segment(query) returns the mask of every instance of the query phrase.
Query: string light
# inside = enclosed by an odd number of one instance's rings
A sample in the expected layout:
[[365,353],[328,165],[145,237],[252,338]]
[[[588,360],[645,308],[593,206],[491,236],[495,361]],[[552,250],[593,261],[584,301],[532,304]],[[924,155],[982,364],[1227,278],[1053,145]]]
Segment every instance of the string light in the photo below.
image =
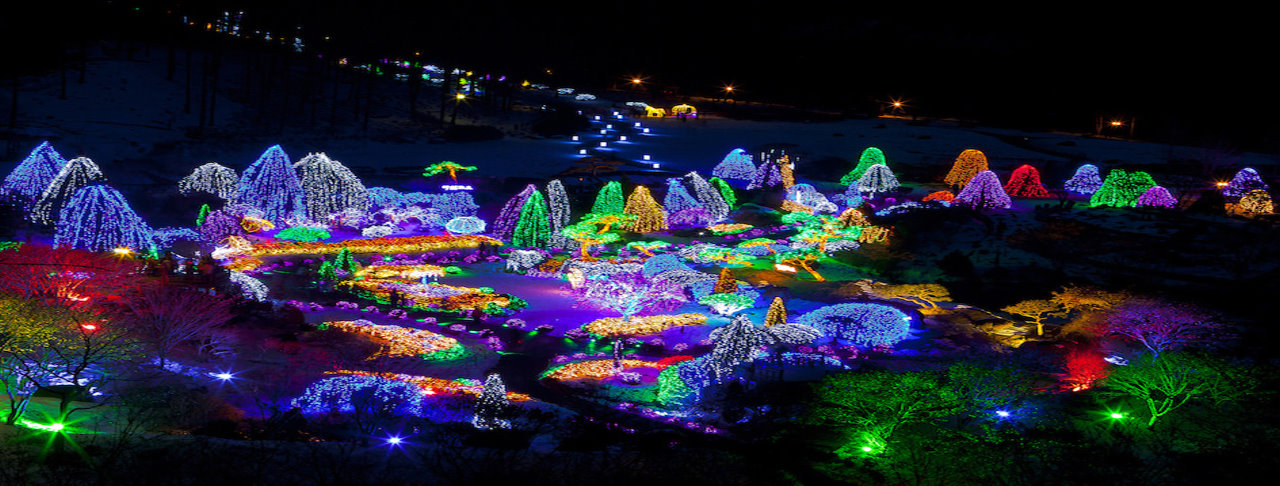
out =
[[516,247],[547,247],[551,234],[551,230],[547,206],[540,192],[534,189],[523,205],[520,210],[519,217],[511,238],[512,245]]
[[41,194],[29,216],[36,224],[50,225],[55,224],[64,206],[78,190],[90,184],[107,182],[96,163],[86,157],[79,157],[68,162],[58,173]]
[[1069,191],[1086,195],[1092,195],[1102,186],[1103,182],[1097,167],[1091,164],[1084,164],[1079,167],[1071,178],[1064,183],[1064,188]]
[[688,313],[675,315],[633,316],[628,319],[612,317],[597,319],[583,326],[587,331],[600,336],[610,337],[619,336],[635,336],[659,334],[667,328],[700,325],[706,324],[707,318],[704,314]]
[[1041,182],[1038,170],[1031,166],[1025,164],[1014,170],[1008,182],[1004,187],[1006,193],[1010,196],[1016,197],[1037,198],[1049,198],[1051,195]]
[[952,167],[944,179],[945,184],[955,187],[965,186],[978,174],[988,170],[988,162],[986,156],[981,151],[974,149],[966,149],[959,154]]
[[636,221],[631,225],[630,230],[635,232],[642,233],[664,231],[668,229],[666,214],[653,198],[647,187],[643,186],[637,186],[628,198],[622,212],[628,214],[636,215]]
[[551,234],[548,244],[554,247],[565,247],[568,239],[562,235],[561,231],[570,224],[571,214],[570,201],[563,183],[558,179],[549,181],[546,187],[550,229]]
[[609,181],[599,191],[592,207],[591,213],[601,214],[624,213],[624,203],[621,184],[617,181]]
[[707,181],[708,183],[717,189],[727,206],[732,210],[733,206],[735,206],[737,201],[735,191],[724,180],[718,177],[713,177]]
[[347,210],[366,211],[369,206],[369,196],[365,187],[358,177],[348,168],[339,162],[331,159],[324,153],[311,153],[294,165],[301,173],[301,182],[305,200],[307,215],[312,221],[326,221],[331,214],[341,213]]
[[279,145],[274,145],[268,149],[242,173],[233,203],[244,204],[261,210],[264,218],[276,224],[284,224],[287,220],[300,218],[307,214],[305,206],[305,194],[296,172],[285,153]]
[[1011,201],[1001,185],[997,175],[993,171],[983,170],[972,177],[962,191],[954,198],[954,203],[968,206],[978,209],[1008,209],[1012,207]]
[[1223,195],[1230,197],[1242,197],[1254,190],[1268,190],[1269,188],[1254,169],[1250,168],[1244,168],[1237,172],[1223,190]]
[[0,198],[15,202],[24,213],[32,210],[35,204],[61,171],[67,162],[53,147],[49,142],[45,141],[32,150],[28,156],[12,170],[0,185]]
[[673,214],[682,211],[695,208],[701,208],[705,209],[701,202],[694,198],[681,183],[679,179],[672,178],[667,180],[667,192],[664,198],[663,209],[667,214]]
[[724,179],[729,179],[749,181],[755,176],[756,168],[752,161],[752,156],[744,150],[740,148],[735,148],[726,155],[719,164],[715,166],[712,172],[712,176]]
[[493,373],[487,377],[475,409],[475,414],[471,423],[478,429],[484,430],[495,429],[504,429],[510,427],[510,421],[502,418],[509,406],[509,400],[507,396],[505,386],[497,373]]
[[153,238],[151,229],[134,211],[119,192],[105,184],[92,184],[82,188],[73,195],[66,206],[62,208],[55,235],[55,247],[77,248],[100,252],[117,248],[148,249],[152,247]]
[[1273,202],[1268,192],[1259,188],[1250,192],[1241,198],[1239,205],[1240,209],[1245,212],[1259,215],[1274,214],[1274,207]]
[[180,193],[185,196],[191,196],[198,193],[207,193],[226,200],[233,196],[238,187],[239,177],[233,169],[214,162],[209,162],[198,167],[190,174],[179,181],[178,185]]
[[1173,197],[1167,189],[1161,186],[1153,186],[1144,192],[1137,200],[1135,204],[1136,207],[1154,207],[1168,209],[1175,208],[1178,202],[1177,199]]
[[893,307],[881,304],[848,303],[825,306],[798,317],[797,322],[807,325],[820,331],[825,335],[848,340],[856,344],[867,346],[892,345],[904,339],[909,335],[910,327],[909,316]]
[[873,199],[877,193],[884,193],[898,188],[900,184],[896,177],[886,164],[876,164],[868,167],[862,175],[857,181],[856,187],[858,192],[863,193],[869,193]]
[[456,339],[448,337],[426,330],[405,328],[400,326],[375,324],[367,320],[357,320],[353,321],[328,321],[323,324],[329,327],[347,332],[367,335],[376,339],[387,342],[387,347],[377,356],[400,357],[429,355],[433,353],[448,351],[460,345]]

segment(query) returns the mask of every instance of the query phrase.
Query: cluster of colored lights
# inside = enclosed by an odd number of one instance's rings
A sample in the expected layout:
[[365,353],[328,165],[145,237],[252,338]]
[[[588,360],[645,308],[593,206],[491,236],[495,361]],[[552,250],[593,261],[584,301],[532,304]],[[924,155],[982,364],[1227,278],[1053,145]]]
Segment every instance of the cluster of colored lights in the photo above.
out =
[[580,361],[568,363],[544,373],[544,378],[562,381],[585,379],[604,379],[613,376],[619,371],[624,371],[628,369],[644,367],[666,368],[656,362],[632,359],[623,359],[619,361],[621,368],[615,367],[615,362],[611,359],[596,360]]
[[354,321],[331,321],[324,323],[329,327],[352,333],[364,334],[388,343],[388,347],[385,352],[386,356],[394,357],[413,356],[420,356],[451,349],[458,345],[457,340],[425,330],[413,329],[392,325],[380,325],[364,320]]
[[501,241],[486,236],[468,235],[426,235],[412,237],[357,239],[331,243],[309,242],[271,242],[254,245],[246,243],[232,249],[220,248],[221,252],[215,251],[214,258],[223,258],[233,256],[237,258],[274,255],[320,255],[335,254],[347,247],[352,253],[369,254],[425,253],[466,248],[475,248],[484,243],[502,245]]
[[675,315],[634,316],[627,320],[620,318],[601,318],[584,325],[585,330],[600,336],[632,336],[657,334],[668,328],[686,326],[701,325],[706,323],[707,318],[704,314],[688,313]]
[[442,277],[445,273],[444,267],[427,264],[414,264],[410,265],[372,265],[362,268],[354,273],[351,277],[374,279],[389,279],[396,278],[416,280],[426,277]]
[[[325,374],[368,376],[378,377],[410,383],[420,388],[423,395],[435,395],[445,393],[466,394],[478,397],[482,391],[482,386],[466,382],[416,375],[356,370],[336,370]],[[511,392],[507,392],[508,399],[515,401],[526,401],[532,398],[526,394]]]

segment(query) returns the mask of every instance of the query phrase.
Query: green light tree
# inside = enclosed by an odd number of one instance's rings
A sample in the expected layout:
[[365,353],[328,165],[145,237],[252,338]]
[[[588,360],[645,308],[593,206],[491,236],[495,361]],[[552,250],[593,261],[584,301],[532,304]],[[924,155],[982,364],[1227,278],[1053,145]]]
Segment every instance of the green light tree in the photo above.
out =
[[1090,198],[1090,207],[1106,206],[1121,207],[1135,207],[1139,197],[1147,190],[1157,185],[1150,175],[1146,172],[1141,171],[1127,172],[1122,169],[1113,169],[1108,174],[1102,185]]
[[579,242],[580,255],[580,259],[584,261],[594,261],[595,259],[590,256],[589,251],[590,247],[595,245],[611,243],[619,240],[620,238],[616,233],[606,232],[598,232],[595,225],[583,222],[566,227],[561,233],[564,236]]
[[725,201],[731,210],[736,204],[736,195],[732,187],[725,181],[717,177],[713,177],[708,180],[708,183],[718,190]]
[[457,172],[462,171],[474,171],[478,168],[474,166],[465,166],[452,161],[442,161],[442,162],[430,165],[425,168],[422,175],[425,177],[431,177],[441,173],[447,172],[454,183],[457,183]]
[[1169,414],[1191,401],[1202,401],[1216,406],[1238,399],[1252,392],[1255,385],[1244,369],[1210,357],[1188,353],[1166,353],[1161,355],[1146,355],[1132,362],[1127,366],[1115,367],[1102,384],[1103,394],[1131,399],[1140,403],[1146,408],[1148,416],[1147,427],[1153,426],[1158,419]]
[[854,169],[849,172],[840,179],[840,184],[846,187],[858,181],[871,166],[876,165],[887,165],[887,162],[882,151],[875,147],[867,147],[861,154],[858,162]]
[[812,386],[816,397],[809,412],[804,418],[804,423],[840,428],[847,438],[846,444],[837,450],[837,454],[846,457],[858,454],[878,455],[886,451],[893,440],[895,431],[907,425],[925,423],[953,415],[962,409],[961,398],[949,387],[945,386],[943,374],[932,371],[922,371],[899,373],[876,370],[862,372],[832,374]]
[[546,247],[551,235],[551,229],[547,206],[540,192],[535,190],[527,199],[521,209],[511,242],[514,247]]
[[623,213],[624,201],[621,184],[617,181],[610,181],[604,185],[598,193],[592,208],[591,213],[604,214],[619,213]]
[[813,268],[813,264],[825,256],[822,252],[815,248],[809,248],[805,249],[798,249],[779,253],[773,256],[776,263],[788,265],[795,265],[807,271],[818,281],[826,281],[826,279]]

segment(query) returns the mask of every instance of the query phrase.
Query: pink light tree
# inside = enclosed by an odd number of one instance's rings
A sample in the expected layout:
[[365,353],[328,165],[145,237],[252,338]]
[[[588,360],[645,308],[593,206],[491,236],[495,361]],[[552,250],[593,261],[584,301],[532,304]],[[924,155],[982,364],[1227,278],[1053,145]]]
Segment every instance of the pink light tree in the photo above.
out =
[[978,209],[1011,209],[1011,200],[1000,183],[998,176],[993,171],[985,170],[975,175],[958,195],[954,199],[955,204],[965,205]]
[[1103,334],[1124,336],[1142,345],[1158,357],[1163,352],[1195,344],[1208,342],[1223,335],[1225,331],[1225,327],[1212,316],[1191,306],[1155,299],[1143,298],[1128,301],[1115,307],[1102,325]]

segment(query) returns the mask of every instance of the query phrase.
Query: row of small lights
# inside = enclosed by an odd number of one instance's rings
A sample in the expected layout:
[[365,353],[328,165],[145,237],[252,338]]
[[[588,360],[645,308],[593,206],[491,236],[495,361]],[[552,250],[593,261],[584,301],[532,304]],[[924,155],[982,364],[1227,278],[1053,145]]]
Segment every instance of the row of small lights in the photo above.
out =
[[[633,127],[641,129],[644,134],[650,134],[650,128],[642,126],[641,122],[634,122]],[[613,124],[606,124],[604,129],[599,129],[600,136],[606,136],[609,130],[613,129]],[[652,163],[651,154],[642,154],[642,160]],[[616,119],[623,120],[624,116],[616,111],[611,114]],[[608,147],[608,141],[600,141],[598,146],[603,149]],[[578,155],[588,155],[588,149],[578,149]],[[628,139],[626,135],[620,135],[618,141],[627,143]],[[577,142],[582,140],[579,135],[572,135],[571,141]],[[660,164],[655,162],[651,164],[653,169],[660,169]],[[601,115],[594,115],[594,121],[603,121]],[[580,110],[578,114],[583,114]]]

